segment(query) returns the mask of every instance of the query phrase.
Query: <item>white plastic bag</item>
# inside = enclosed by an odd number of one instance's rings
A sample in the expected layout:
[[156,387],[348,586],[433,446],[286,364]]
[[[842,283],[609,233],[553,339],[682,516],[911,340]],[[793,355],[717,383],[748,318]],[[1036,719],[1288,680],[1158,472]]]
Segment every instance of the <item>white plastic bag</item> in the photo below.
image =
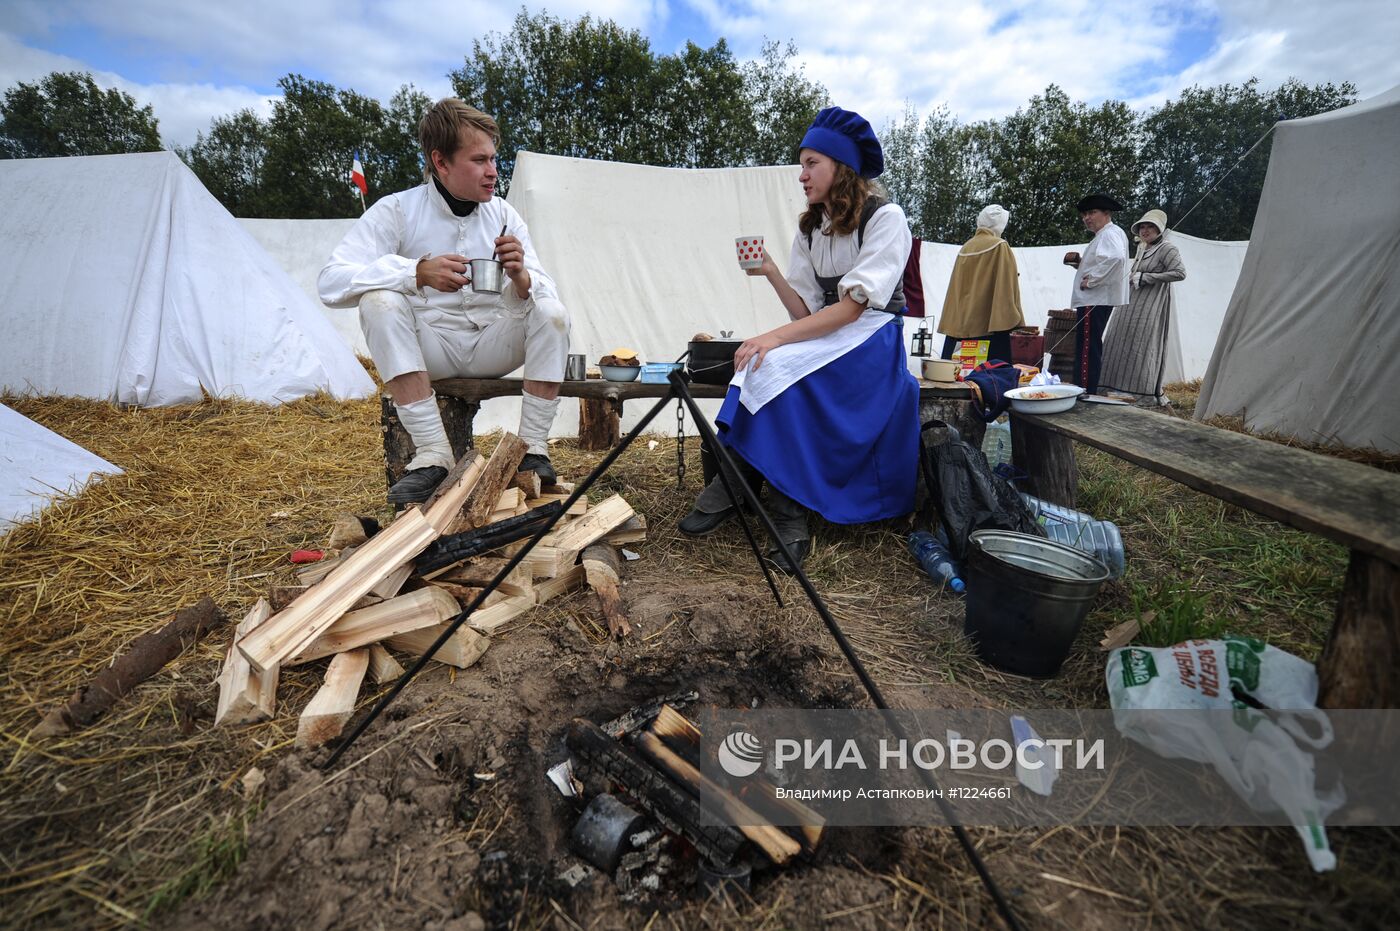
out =
[[[1276,809],[1285,812],[1304,843],[1311,865],[1318,872],[1334,869],[1336,860],[1327,842],[1324,821],[1346,801],[1340,784],[1319,795],[1315,786],[1314,759],[1309,751],[1330,745],[1333,735],[1329,719],[1316,709],[1317,679],[1313,665],[1253,638],[1231,636],[1223,640],[1195,640],[1165,648],[1126,647],[1110,652],[1105,674],[1118,731],[1166,758],[1182,758],[1211,765],[1255,811]],[[1165,709],[1234,710],[1233,715],[1163,716],[1123,713]],[[1235,696],[1232,687],[1270,710],[1289,712],[1269,719]]]

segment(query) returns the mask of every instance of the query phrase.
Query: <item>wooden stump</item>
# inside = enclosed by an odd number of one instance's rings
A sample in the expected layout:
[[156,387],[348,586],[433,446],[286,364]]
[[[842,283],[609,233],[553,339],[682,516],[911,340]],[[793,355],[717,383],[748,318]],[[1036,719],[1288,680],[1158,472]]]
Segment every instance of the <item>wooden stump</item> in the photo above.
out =
[[[1060,376],[1063,381],[1074,383],[1076,378],[1074,370],[1074,337],[1069,335],[1074,328],[1075,322],[1075,312],[1071,309],[1049,310],[1045,333],[1044,349],[1051,352],[1050,372]],[[1039,366],[1044,359],[1037,359],[1034,364]]]
[[1013,459],[1013,466],[1030,476],[1020,486],[1023,491],[1046,501],[1072,508],[1076,507],[1078,474],[1073,441],[1061,434],[1034,426],[1021,416],[1011,413],[1010,419]]
[[1400,629],[1395,622],[1400,616],[1400,568],[1357,550],[1352,550],[1343,590],[1338,601],[1334,625],[1317,667],[1319,682],[1319,707],[1335,709],[1369,709],[1400,708]]
[[986,425],[968,399],[954,399],[924,398],[919,403],[919,420],[921,426],[933,420],[940,420],[956,428],[964,441],[975,448],[980,449],[985,435]]
[[616,445],[620,438],[620,416],[615,406],[607,400],[599,399],[580,398],[579,431],[579,448],[586,450],[606,450]]
[[[383,437],[386,477],[387,484],[391,485],[401,477],[414,453],[413,443],[398,418],[391,398],[385,393],[381,398],[381,429]],[[464,453],[473,446],[472,423],[480,405],[474,401],[438,394],[437,402],[455,459],[460,460]]]

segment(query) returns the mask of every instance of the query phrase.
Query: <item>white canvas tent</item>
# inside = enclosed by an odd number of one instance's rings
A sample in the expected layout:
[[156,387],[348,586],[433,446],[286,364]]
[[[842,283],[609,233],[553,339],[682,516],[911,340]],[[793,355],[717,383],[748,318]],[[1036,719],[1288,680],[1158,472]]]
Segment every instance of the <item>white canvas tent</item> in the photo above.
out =
[[277,403],[324,390],[339,398],[366,396],[374,385],[320,309],[231,216],[172,152],[146,154],[0,161],[0,237],[6,265],[0,288],[5,337],[0,347],[0,390],[23,394],[80,396],[148,406],[200,401],[203,393]]
[[1249,429],[1286,434],[1302,440],[1400,452],[1400,408],[1391,395],[1400,378],[1400,119],[1400,87],[1379,96],[1326,114],[1279,124],[1246,259],[1202,387],[1196,416],[1242,415]]
[[122,470],[4,405],[0,405],[0,534],[39,511],[56,495],[77,493],[98,474],[121,474]]

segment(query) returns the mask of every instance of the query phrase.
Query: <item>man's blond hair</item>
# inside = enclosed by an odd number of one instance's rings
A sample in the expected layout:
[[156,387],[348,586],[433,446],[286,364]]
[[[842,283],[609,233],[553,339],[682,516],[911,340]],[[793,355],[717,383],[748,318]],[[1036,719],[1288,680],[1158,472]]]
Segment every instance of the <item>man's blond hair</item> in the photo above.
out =
[[419,125],[419,139],[425,162],[425,179],[436,174],[432,159],[432,152],[437,151],[450,160],[461,146],[460,130],[464,127],[469,127],[480,131],[488,136],[494,144],[499,144],[499,126],[492,117],[457,98],[444,98],[436,103],[424,114]]

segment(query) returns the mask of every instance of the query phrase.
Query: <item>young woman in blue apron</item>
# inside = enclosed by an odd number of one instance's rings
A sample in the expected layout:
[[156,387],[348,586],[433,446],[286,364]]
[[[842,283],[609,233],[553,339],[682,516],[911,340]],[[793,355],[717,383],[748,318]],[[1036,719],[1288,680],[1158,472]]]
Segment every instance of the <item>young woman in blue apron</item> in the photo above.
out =
[[[806,512],[815,511],[832,523],[857,524],[899,516],[913,511],[918,465],[918,382],[906,367],[901,321],[904,305],[900,283],[913,241],[903,210],[877,197],[870,182],[884,170],[883,153],[869,122],[855,113],[833,107],[822,110],[801,141],[799,159],[808,208],[800,217],[785,277],[766,253],[761,267],[747,272],[768,279],[791,318],[789,323],[743,342],[735,355],[735,374],[717,419],[719,438],[744,464],[745,477],[755,489],[765,479],[770,487],[768,506],[782,539],[800,563],[811,550]],[[712,532],[734,514],[734,506],[717,474],[678,527],[694,537]],[[784,572],[794,571],[776,548],[768,556]]]

